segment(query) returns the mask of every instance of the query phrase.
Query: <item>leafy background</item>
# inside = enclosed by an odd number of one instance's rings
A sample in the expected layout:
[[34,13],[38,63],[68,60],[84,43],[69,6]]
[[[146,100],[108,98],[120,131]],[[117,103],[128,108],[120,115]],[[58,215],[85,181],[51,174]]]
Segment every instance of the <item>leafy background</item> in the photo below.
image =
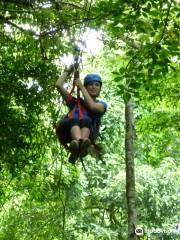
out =
[[[55,239],[79,239],[127,239],[127,210],[125,186],[124,133],[124,103],[131,97],[134,103],[134,144],[138,225],[143,226],[144,234],[140,239],[178,239],[179,209],[179,185],[180,181],[179,170],[179,124],[180,120],[179,101],[179,0],[127,1],[116,0],[112,1],[98,1],[18,0],[7,0],[0,3],[0,25],[1,29],[0,42],[0,133],[0,168],[1,172],[0,179],[1,208],[0,219],[0,239]],[[103,50],[96,56],[83,52],[83,74],[90,71],[98,71],[103,77],[103,87],[102,98],[108,102],[108,111],[103,120],[102,136],[99,140],[103,146],[104,152],[103,160],[89,156],[85,159],[86,173],[79,162],[76,167],[70,165],[67,160],[67,153],[59,144],[54,132],[53,125],[65,111],[54,84],[63,68],[62,64],[56,64],[61,56],[73,52],[74,42],[81,37],[83,31],[88,28],[101,31],[101,39],[104,44]]]

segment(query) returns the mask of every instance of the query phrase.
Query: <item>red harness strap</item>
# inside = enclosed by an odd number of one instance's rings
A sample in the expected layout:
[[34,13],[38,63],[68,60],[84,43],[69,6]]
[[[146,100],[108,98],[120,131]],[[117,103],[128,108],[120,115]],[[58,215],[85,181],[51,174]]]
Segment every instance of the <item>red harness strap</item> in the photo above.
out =
[[[77,97],[74,108],[72,110],[69,114],[69,118],[72,119],[74,118],[74,114],[77,108],[78,108],[78,116],[79,120],[83,119],[83,115],[86,109],[85,108],[81,103],[79,95],[79,92],[77,92]],[[70,102],[72,99],[72,94],[74,91],[76,85],[75,84],[75,79],[79,78],[79,72],[76,68],[74,74],[73,86],[68,96],[68,101]]]
[[74,91],[76,84],[75,86],[75,81],[73,81],[73,86],[68,96],[68,100],[71,100],[72,98],[72,94]]
[[[77,108],[78,108],[78,116],[79,120],[82,120],[83,118],[84,112],[86,111],[85,107],[81,104],[81,102],[79,98],[77,98],[76,101],[75,105],[71,112],[69,114],[69,118],[72,119],[74,118],[74,115]],[[72,95],[69,95],[68,97],[70,102],[72,99]]]

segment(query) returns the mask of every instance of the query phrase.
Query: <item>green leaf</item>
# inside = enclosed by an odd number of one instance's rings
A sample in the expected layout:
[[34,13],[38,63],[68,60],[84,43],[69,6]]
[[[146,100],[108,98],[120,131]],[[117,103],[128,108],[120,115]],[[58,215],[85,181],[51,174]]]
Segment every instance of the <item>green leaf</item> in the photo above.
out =
[[159,25],[159,19],[153,19],[153,27],[156,31],[158,29]]
[[123,80],[122,79],[121,77],[117,77],[113,79],[113,80],[118,83]]
[[141,83],[137,82],[131,82],[129,86],[130,88],[135,89],[139,89],[139,88],[141,85]]

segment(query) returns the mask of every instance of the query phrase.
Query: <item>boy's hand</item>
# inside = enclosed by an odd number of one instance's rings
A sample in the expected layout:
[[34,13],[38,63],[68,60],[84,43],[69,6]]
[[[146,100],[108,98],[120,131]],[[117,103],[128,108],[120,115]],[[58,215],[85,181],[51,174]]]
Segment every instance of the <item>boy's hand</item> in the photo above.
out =
[[73,64],[68,67],[65,67],[65,70],[64,71],[70,74],[71,73],[72,73],[74,69],[74,65]]
[[80,79],[78,78],[76,79],[75,80],[75,84],[80,90],[83,86],[83,85]]
[[76,69],[78,68],[78,64],[74,63],[76,64],[71,64],[70,66],[65,68],[65,71],[69,73],[71,73]]

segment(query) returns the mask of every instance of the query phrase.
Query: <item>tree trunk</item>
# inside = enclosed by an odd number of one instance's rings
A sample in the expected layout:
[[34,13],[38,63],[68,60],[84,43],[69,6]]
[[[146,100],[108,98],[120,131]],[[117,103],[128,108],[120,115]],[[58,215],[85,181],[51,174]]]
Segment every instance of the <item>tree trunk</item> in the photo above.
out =
[[135,232],[136,220],[136,206],[135,201],[136,203],[135,197],[136,199],[135,186],[135,179],[134,158],[133,140],[134,134],[134,127],[133,122],[134,124],[133,115],[133,105],[131,99],[127,101],[125,101],[125,118],[126,122],[125,127],[125,151],[126,171],[126,196],[127,200],[128,216],[128,240],[133,240],[137,239]]

